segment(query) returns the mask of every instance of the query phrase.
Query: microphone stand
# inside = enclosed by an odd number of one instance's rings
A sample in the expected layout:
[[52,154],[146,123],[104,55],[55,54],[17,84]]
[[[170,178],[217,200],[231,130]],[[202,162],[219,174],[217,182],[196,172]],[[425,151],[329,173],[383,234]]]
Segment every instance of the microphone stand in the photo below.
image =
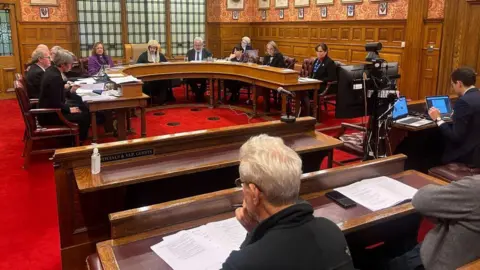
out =
[[296,122],[296,118],[295,115],[292,115],[291,106],[292,95],[288,94],[283,94],[286,95],[287,102],[286,103],[286,115],[282,115],[280,121],[286,123],[294,123]]

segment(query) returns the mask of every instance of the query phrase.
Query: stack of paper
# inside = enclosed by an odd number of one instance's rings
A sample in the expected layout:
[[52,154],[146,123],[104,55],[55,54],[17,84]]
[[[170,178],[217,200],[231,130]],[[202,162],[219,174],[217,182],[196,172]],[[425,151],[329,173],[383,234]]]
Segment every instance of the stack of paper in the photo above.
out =
[[299,77],[298,81],[301,82],[318,82],[318,80],[306,77]]
[[360,181],[347,186],[334,189],[359,204],[373,211],[375,211],[386,208],[391,207],[406,201],[411,200],[417,191],[418,190],[391,178],[382,176],[382,177],[373,178]]
[[84,102],[89,101],[106,101],[116,99],[116,97],[115,96],[105,95],[85,95],[81,97]]
[[127,76],[118,78],[111,78],[109,79],[117,84],[119,84],[131,82],[136,82],[140,81],[136,78],[130,75],[131,76]]
[[74,82],[73,84],[76,85],[91,84],[95,84],[96,82],[96,80],[90,77],[88,78],[80,79]]
[[164,237],[162,242],[151,247],[151,249],[175,270],[187,270],[196,269],[201,270],[220,269],[222,265],[233,250],[238,250],[245,238],[247,233],[241,224],[234,217],[223,221],[215,222],[192,229],[179,232],[170,236]]

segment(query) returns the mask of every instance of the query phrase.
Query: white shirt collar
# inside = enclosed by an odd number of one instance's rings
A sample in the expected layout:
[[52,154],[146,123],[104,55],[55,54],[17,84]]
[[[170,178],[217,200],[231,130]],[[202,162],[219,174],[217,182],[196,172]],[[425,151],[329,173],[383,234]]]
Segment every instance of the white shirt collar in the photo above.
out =
[[468,88],[463,92],[462,96],[466,94],[469,90],[477,88],[475,87],[477,86],[472,86]]
[[35,64],[40,67],[44,72],[45,70],[45,68],[44,68],[40,65],[37,63]]

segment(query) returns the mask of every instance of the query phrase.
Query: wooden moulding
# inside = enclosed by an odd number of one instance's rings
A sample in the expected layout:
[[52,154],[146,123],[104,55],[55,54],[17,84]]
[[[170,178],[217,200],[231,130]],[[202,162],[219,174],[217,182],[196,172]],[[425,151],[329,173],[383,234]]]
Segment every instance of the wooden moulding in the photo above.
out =
[[[155,155],[164,154],[203,147],[217,146],[220,141],[225,144],[230,143],[235,143],[246,140],[252,136],[264,133],[274,136],[282,136],[286,134],[292,134],[313,131],[316,123],[315,119],[311,117],[297,118],[296,124],[288,124],[276,121],[235,126],[224,128],[219,128],[202,130],[165,135],[139,139],[100,144],[96,146],[102,155],[108,155],[130,151],[141,150],[147,148],[155,148]],[[72,167],[84,166],[90,164],[90,157],[94,147],[90,145],[84,146],[60,149],[56,150],[53,159],[55,163],[64,163]]]

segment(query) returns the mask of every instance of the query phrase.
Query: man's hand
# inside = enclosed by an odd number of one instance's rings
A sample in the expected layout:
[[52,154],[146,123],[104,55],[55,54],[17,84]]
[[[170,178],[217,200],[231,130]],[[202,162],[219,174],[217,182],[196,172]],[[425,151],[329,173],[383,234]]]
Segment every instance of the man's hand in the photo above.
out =
[[230,54],[229,58],[231,59],[236,57],[235,54],[231,53],[233,54]]
[[70,90],[71,93],[75,93],[78,88],[80,88],[80,85],[72,85],[71,89]]
[[247,231],[247,232],[251,232],[258,224],[258,222],[254,219],[251,216],[246,207],[240,207],[235,210],[235,214],[237,219]]
[[76,113],[81,113],[81,110],[77,107],[70,107],[70,113],[73,113],[71,114]]
[[441,114],[439,110],[437,108],[433,107],[429,109],[428,113],[431,119],[434,120],[435,120],[441,116]]

